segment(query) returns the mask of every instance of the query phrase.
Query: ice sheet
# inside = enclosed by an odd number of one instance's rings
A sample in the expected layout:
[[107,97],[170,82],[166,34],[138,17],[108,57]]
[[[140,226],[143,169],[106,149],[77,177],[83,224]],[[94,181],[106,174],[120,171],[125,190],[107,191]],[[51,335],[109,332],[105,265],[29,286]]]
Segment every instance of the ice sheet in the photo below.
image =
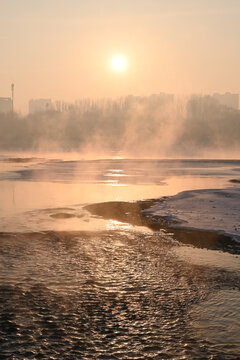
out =
[[146,213],[155,216],[164,217],[170,220],[178,221],[174,226],[175,227],[195,228],[198,229],[218,231],[227,234],[233,235],[235,239],[240,240],[240,187],[233,188],[184,191],[174,196],[161,199],[157,204],[144,211]]

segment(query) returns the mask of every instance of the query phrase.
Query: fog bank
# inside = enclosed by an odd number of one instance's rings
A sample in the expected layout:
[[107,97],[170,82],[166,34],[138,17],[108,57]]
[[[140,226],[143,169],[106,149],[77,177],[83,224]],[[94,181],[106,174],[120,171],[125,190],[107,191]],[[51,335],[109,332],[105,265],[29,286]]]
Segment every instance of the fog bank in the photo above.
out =
[[107,105],[95,104],[85,109],[75,107],[64,112],[54,111],[30,115],[23,117],[17,114],[0,114],[0,151],[12,151],[77,152],[83,156],[90,153],[97,154],[105,154],[109,156],[154,157],[240,157],[240,111],[220,105],[216,100],[209,96],[193,96],[188,99],[167,99],[160,101],[153,97],[145,98],[132,98],[124,103],[117,101]]

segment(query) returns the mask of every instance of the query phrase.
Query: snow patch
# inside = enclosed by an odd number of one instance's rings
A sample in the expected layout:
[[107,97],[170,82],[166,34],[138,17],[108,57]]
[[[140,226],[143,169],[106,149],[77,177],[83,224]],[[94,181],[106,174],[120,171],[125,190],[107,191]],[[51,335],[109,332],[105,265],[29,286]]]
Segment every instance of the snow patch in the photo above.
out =
[[173,218],[179,221],[172,226],[176,228],[182,227],[187,228],[192,228],[204,230],[217,231],[227,235],[231,235],[235,239],[240,241],[240,188],[228,188],[224,189],[206,189],[200,190],[184,191],[174,196],[161,199],[157,204],[142,212],[147,215],[151,215],[155,217]]

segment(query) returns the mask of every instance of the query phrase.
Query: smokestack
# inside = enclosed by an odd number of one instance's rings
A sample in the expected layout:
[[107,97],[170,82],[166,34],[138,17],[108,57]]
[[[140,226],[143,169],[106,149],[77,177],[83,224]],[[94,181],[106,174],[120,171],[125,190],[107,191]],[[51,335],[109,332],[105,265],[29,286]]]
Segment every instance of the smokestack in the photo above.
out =
[[12,98],[12,113],[14,110],[14,85],[12,82],[11,86]]

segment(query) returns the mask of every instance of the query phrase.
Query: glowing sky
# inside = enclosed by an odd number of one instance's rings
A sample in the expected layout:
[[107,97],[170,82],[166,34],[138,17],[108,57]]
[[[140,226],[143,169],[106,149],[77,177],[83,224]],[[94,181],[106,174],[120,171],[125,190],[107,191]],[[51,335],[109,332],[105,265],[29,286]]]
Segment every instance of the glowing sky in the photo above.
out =
[[[124,0],[120,1],[114,0],[0,0],[0,96],[10,96],[10,84],[14,81],[16,89],[16,110],[26,111],[28,99],[41,97],[71,101],[84,97],[114,97],[129,94],[144,95],[161,92],[182,93],[205,93],[230,91],[240,93],[240,87],[240,0]],[[119,53],[125,55],[128,60],[126,71],[120,73],[111,71],[109,64],[111,57]]]

